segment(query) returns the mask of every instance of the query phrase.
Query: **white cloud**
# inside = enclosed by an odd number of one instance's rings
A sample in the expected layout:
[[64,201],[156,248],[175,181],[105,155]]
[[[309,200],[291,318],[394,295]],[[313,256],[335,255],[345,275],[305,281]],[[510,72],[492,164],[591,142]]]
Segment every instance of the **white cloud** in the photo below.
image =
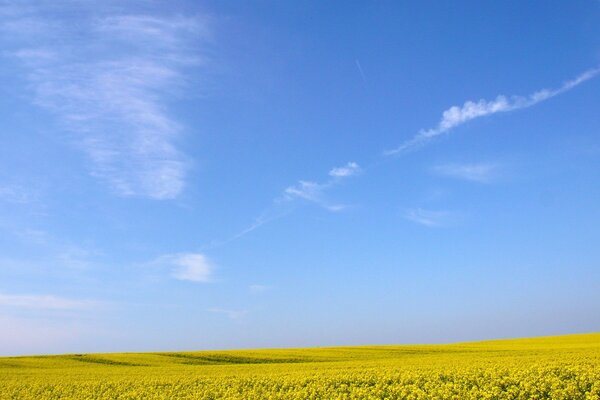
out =
[[325,193],[331,187],[339,183],[341,179],[348,178],[358,174],[361,170],[360,166],[355,162],[348,162],[345,166],[332,168],[328,174],[331,178],[324,183],[319,183],[311,181],[300,180],[296,185],[290,186],[284,190],[284,195],[283,199],[289,201],[296,199],[302,199],[314,203],[327,210],[335,212],[345,210],[347,206],[340,204],[333,204],[326,200]]
[[296,185],[288,187],[284,191],[284,199],[288,201],[296,199],[302,199],[320,206],[321,207],[334,212],[343,210],[345,206],[341,204],[330,204],[324,197],[325,190],[331,186],[331,183],[320,184],[315,182],[301,180]]
[[159,257],[153,264],[156,264],[171,269],[171,274],[175,279],[195,282],[202,282],[204,283],[212,281],[214,270],[214,266],[204,254],[200,253],[181,253],[179,254],[167,255]]
[[450,213],[446,211],[439,211],[427,210],[419,208],[414,209],[409,209],[404,211],[403,216],[405,219],[418,224],[429,227],[436,227],[441,226],[447,223],[450,216]]
[[[34,103],[54,113],[65,128],[73,133],[74,143],[88,155],[92,175],[105,180],[117,194],[125,196],[143,196],[158,199],[173,199],[184,189],[187,159],[175,145],[176,138],[181,135],[182,127],[168,112],[167,103],[182,92],[188,82],[186,71],[203,63],[199,45],[205,42],[208,32],[207,21],[197,17],[158,15],[115,15],[108,13],[109,8],[99,7],[91,18],[80,17],[76,24],[46,10],[44,5],[14,8],[8,17],[0,15],[0,29],[4,34],[4,47],[15,48],[11,53],[13,58],[18,61],[34,95]],[[74,2],[68,7],[77,7]]]
[[326,193],[328,189],[338,184],[344,179],[355,175],[361,172],[360,166],[355,162],[348,162],[345,166],[332,168],[328,174],[330,176],[329,180],[323,183],[301,180],[296,184],[288,187],[284,190],[282,195],[274,199],[271,205],[250,225],[225,240],[214,241],[203,248],[211,248],[229,243],[238,239],[261,227],[266,224],[283,217],[291,212],[290,204],[296,200],[303,200],[314,204],[329,211],[338,212],[346,209],[349,207],[343,204],[331,203],[326,197]]
[[442,175],[454,178],[466,180],[483,183],[489,183],[494,177],[495,173],[497,170],[497,165],[486,163],[480,163],[478,164],[451,164],[439,165],[432,168],[433,172]]
[[310,201],[314,202],[318,202],[321,196],[323,189],[327,186],[314,182],[301,180],[296,185],[286,188],[284,192],[288,199],[297,198],[301,198]]
[[181,38],[181,32],[187,32],[204,38],[209,37],[211,32],[208,28],[206,21],[201,21],[197,18],[191,18],[178,15],[167,18],[162,16],[144,15],[117,15],[107,17],[99,21],[95,24],[95,28],[100,31],[112,32],[121,37],[125,37],[127,41],[134,37],[136,41],[151,43],[163,47],[169,48],[180,46]]
[[33,309],[60,310],[76,310],[87,309],[99,303],[87,300],[77,300],[51,295],[13,295],[0,293],[0,307],[7,307]]
[[348,177],[358,174],[361,170],[359,165],[355,162],[348,162],[345,166],[341,167],[337,167],[330,170],[329,173],[330,176],[339,178]]
[[432,139],[446,132],[471,120],[501,112],[506,112],[529,107],[570,90],[584,82],[597,76],[600,72],[600,67],[586,71],[574,79],[566,82],[557,89],[543,89],[533,93],[526,97],[520,96],[512,96],[509,98],[502,95],[493,100],[466,101],[462,106],[453,106],[443,112],[441,119],[436,127],[420,131],[418,134],[395,149],[386,151],[384,155],[393,155],[405,152],[425,144]]

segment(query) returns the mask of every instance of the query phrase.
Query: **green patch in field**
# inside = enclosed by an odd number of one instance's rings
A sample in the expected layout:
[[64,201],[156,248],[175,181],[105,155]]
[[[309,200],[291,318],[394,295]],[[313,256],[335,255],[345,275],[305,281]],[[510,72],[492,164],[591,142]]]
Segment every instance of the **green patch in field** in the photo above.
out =
[[84,363],[101,364],[113,366],[146,366],[143,364],[139,364],[121,361],[113,360],[105,358],[94,357],[92,356],[80,354],[69,356],[64,356],[63,358],[76,361],[82,362]]
[[155,353],[165,357],[173,358],[175,363],[198,365],[216,365],[239,364],[250,364],[299,363],[314,362],[318,360],[307,358],[268,358],[240,356],[235,355],[219,354],[212,355],[208,354],[170,353],[169,353]]

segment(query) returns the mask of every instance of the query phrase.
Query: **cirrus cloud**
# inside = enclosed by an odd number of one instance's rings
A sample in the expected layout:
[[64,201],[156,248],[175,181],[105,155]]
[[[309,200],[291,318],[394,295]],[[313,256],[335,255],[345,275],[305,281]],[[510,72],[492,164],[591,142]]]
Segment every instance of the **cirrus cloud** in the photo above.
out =
[[[176,144],[184,127],[169,111],[168,103],[188,90],[190,69],[203,65],[204,59],[202,45],[206,42],[209,30],[206,19],[198,16],[135,14],[114,11],[112,7],[100,5],[86,7],[78,2],[61,3],[60,12],[48,2],[9,2],[0,11],[0,41],[9,60],[15,61],[15,75],[25,77],[34,104],[54,114],[64,130],[70,132],[70,141],[88,157],[90,174],[104,181],[120,196],[138,196],[156,199],[171,199],[177,197],[185,187],[188,160]],[[76,25],[66,16],[71,12],[80,15]]]

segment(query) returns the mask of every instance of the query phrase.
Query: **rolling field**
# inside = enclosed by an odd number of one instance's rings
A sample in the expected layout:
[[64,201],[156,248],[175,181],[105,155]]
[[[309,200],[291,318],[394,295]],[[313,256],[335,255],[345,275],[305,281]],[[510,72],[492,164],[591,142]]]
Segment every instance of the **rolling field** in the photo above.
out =
[[400,399],[600,399],[600,333],[567,336],[438,345],[346,347],[303,349],[99,354],[75,354],[56,356],[9,357],[0,358],[0,399]]

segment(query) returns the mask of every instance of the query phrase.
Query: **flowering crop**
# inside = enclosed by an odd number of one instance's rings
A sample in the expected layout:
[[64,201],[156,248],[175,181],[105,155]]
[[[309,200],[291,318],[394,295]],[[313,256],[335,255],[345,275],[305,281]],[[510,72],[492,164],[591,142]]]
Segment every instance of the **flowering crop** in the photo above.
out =
[[568,336],[444,345],[410,346],[382,346],[309,349],[166,353],[134,353],[0,358],[0,399],[276,399],[585,399],[600,399],[600,334]]

